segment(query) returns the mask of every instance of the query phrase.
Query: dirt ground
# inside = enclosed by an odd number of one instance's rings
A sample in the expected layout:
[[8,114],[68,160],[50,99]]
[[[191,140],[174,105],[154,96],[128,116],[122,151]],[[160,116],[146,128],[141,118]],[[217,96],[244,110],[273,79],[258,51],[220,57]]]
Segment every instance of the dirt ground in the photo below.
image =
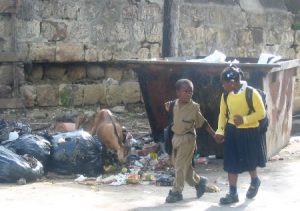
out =
[[[246,200],[245,196],[249,183],[249,176],[245,173],[240,175],[238,190],[240,198],[240,202],[231,206],[221,206],[218,204],[219,198],[227,192],[227,177],[225,173],[222,169],[222,159],[210,159],[207,164],[196,164],[196,170],[199,174],[209,177],[209,183],[221,188],[219,192],[211,193],[207,193],[200,199],[196,199],[194,188],[187,185],[183,191],[184,201],[174,204],[165,204],[165,198],[169,191],[170,187],[163,187],[152,184],[144,184],[113,186],[93,183],[87,184],[79,184],[74,181],[74,177],[50,175],[36,182],[24,185],[8,184],[0,184],[0,208],[5,211],[16,210],[34,211],[47,210],[117,210],[213,210],[277,210],[281,209],[292,210],[298,209],[300,202],[299,192],[300,186],[299,179],[300,171],[299,167],[300,163],[300,137],[293,137],[289,145],[280,152],[273,160],[268,162],[267,167],[259,170],[259,174],[262,181],[262,185],[258,196],[252,200]],[[122,123],[131,131],[137,134],[147,134],[150,130],[144,109],[138,106],[130,108],[125,108],[131,112],[126,112],[118,115]],[[26,113],[28,118],[34,112],[36,112],[35,117],[32,121],[37,128],[42,126],[47,123],[51,123],[61,111],[48,109],[43,111],[31,111]],[[46,113],[48,118],[36,118],[38,112],[42,116]],[[10,117],[16,115],[20,115],[20,113],[10,111]],[[1,113],[2,117],[9,114]]]

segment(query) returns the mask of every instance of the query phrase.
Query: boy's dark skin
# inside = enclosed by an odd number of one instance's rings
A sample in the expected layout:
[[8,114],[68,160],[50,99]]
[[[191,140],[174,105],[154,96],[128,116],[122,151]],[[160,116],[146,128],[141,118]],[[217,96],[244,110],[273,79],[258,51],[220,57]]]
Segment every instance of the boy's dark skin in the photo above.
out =
[[[177,100],[177,105],[179,108],[179,110],[185,106],[185,105],[190,103],[192,99],[193,91],[193,86],[192,82],[188,81],[186,81],[176,85],[176,93],[178,101]],[[208,180],[204,177],[200,177],[200,181],[198,183],[195,187],[197,192],[197,198],[199,198],[204,194],[207,181]],[[182,200],[182,194],[176,191],[172,192],[171,190],[166,200],[167,203],[173,203]],[[215,137],[215,132],[211,127],[207,121],[205,121],[202,126],[212,137]],[[169,113],[171,102],[166,102],[165,104],[165,108]]]
[[[176,90],[176,93],[178,100],[179,107],[188,103],[189,103],[192,98],[193,92],[193,87],[192,87],[187,84],[183,84],[181,88],[178,90]],[[213,137],[215,138],[215,132],[207,122],[205,125],[205,127],[206,131]],[[165,108],[169,113],[170,105],[171,101],[165,103]]]

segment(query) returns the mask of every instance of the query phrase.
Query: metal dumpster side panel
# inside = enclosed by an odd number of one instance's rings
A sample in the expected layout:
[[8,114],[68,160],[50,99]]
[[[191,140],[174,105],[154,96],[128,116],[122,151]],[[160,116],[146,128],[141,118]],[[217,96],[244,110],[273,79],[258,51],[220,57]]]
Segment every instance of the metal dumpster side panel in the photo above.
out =
[[267,100],[268,108],[267,112],[270,120],[270,124],[267,133],[267,153],[268,157],[275,154],[282,148],[288,144],[290,136],[292,125],[292,112],[293,108],[294,86],[295,81],[294,79],[296,68],[292,68],[290,69],[284,70],[276,72],[271,72],[263,79],[264,85],[264,89],[267,94]]

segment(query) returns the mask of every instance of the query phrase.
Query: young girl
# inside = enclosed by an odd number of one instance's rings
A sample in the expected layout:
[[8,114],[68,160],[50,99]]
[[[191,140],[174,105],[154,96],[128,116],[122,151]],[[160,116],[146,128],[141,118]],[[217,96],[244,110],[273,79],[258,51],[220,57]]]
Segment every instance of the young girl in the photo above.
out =
[[[197,198],[200,198],[204,194],[206,186],[207,180],[205,177],[199,177],[192,166],[192,160],[196,143],[196,135],[195,128],[204,127],[210,135],[215,136],[215,132],[208,123],[201,113],[199,104],[191,100],[193,93],[193,85],[191,81],[187,79],[179,79],[175,85],[177,97],[174,105],[173,112],[173,123],[172,130],[174,134],[172,141],[173,148],[172,153],[172,158],[175,169],[175,179],[173,187],[166,199],[166,203],[173,203],[183,199],[182,194],[185,180],[190,186],[195,186]],[[170,107],[170,102],[166,102],[166,110],[169,111]]]
[[239,67],[233,66],[226,67],[221,74],[221,79],[224,89],[227,94],[227,98],[226,103],[223,93],[220,104],[220,111],[218,123],[218,128],[216,132],[216,139],[218,143],[224,141],[224,170],[228,172],[229,188],[229,193],[220,199],[220,204],[231,204],[239,201],[237,190],[237,184],[238,174],[247,171],[250,173],[251,181],[246,197],[249,198],[254,198],[258,191],[261,182],[257,175],[256,167],[265,167],[266,159],[264,148],[262,145],[261,136],[258,129],[259,124],[259,120],[263,119],[266,113],[262,100],[258,92],[254,89],[252,98],[253,102],[253,106],[255,111],[249,114],[249,109],[246,99],[245,92],[247,85],[246,81],[241,81],[242,73]]

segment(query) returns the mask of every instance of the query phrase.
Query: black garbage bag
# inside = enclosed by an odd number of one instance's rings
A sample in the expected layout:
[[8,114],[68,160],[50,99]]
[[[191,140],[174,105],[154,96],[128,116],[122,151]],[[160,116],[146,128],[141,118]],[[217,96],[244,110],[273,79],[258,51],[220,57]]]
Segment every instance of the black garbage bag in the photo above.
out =
[[26,155],[22,156],[18,155],[10,150],[2,146],[0,146],[0,182],[2,183],[11,182],[15,182],[21,178],[27,179],[25,180],[29,182],[30,182],[42,177],[44,174],[43,166],[39,161],[32,157]]
[[32,156],[38,160],[45,166],[46,166],[48,161],[50,157],[51,145],[51,143],[43,137],[38,135],[28,134],[19,137],[18,139],[5,143],[4,146],[13,151],[17,154],[20,155],[28,154],[28,155]]
[[62,133],[52,136],[51,142],[52,146],[51,154],[49,164],[49,170],[62,174],[84,174],[88,176],[97,176],[103,172],[102,151],[102,146],[100,142],[95,140],[90,134],[82,130],[77,131]]

